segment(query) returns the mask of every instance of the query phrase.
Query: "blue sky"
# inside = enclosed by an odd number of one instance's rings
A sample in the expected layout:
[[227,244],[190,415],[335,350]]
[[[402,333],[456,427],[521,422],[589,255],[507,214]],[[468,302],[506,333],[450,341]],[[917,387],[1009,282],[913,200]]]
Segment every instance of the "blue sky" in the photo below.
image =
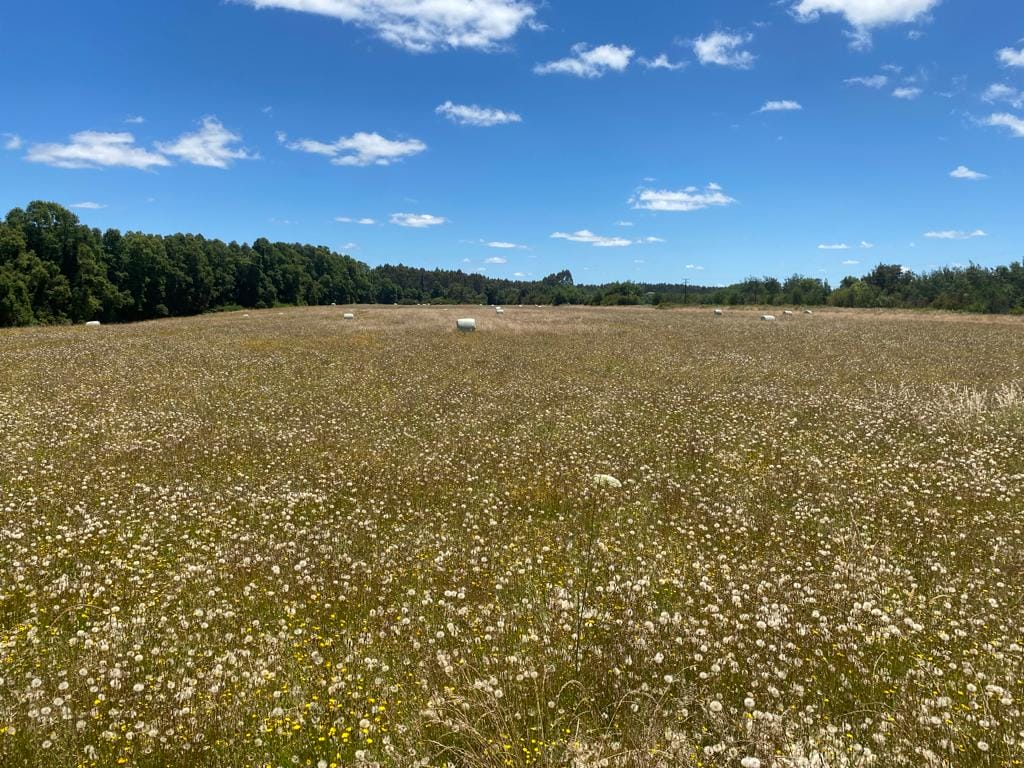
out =
[[538,277],[568,267],[584,283],[621,279],[722,284],[751,275],[800,273],[836,281],[882,261],[920,270],[972,261],[990,266],[1024,259],[1024,4],[1016,0],[643,0],[630,3],[574,0],[192,0],[141,2],[38,0],[9,4],[0,20],[6,88],[0,123],[0,209],[43,198],[71,205],[89,225],[163,233],[186,231],[249,243],[257,237],[327,245],[368,262],[479,270],[495,277]]

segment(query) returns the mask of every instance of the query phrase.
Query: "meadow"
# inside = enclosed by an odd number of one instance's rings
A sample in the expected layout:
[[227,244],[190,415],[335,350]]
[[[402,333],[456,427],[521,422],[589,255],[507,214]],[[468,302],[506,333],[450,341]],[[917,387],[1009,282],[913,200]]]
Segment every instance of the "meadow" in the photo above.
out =
[[[831,310],[761,322],[756,311],[551,308],[336,307],[226,313],[119,326],[0,330],[0,766],[381,767],[861,768],[1024,765],[1024,323],[1019,319]],[[477,333],[456,333],[455,318],[476,316]],[[599,473],[615,476],[622,486],[593,482]]]

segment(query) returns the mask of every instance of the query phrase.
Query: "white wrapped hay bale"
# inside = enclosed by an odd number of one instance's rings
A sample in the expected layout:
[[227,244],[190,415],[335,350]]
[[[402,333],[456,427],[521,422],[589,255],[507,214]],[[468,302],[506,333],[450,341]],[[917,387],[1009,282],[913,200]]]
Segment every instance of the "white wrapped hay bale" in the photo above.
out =
[[345,320],[352,320],[356,319],[354,313],[348,312],[350,313],[344,313],[343,318]]
[[807,309],[803,311],[805,315],[813,315],[813,311],[808,309]]
[[716,316],[720,316],[724,315],[724,311],[721,309],[716,309],[715,308],[714,313]]
[[504,309],[500,306],[495,309],[497,315],[505,314],[504,313]]
[[767,314],[761,316],[761,320],[764,321],[775,321],[776,319],[777,318],[773,315]]
[[611,475],[607,474],[595,474],[592,479],[592,484],[594,487],[605,488],[621,488],[622,484],[618,479]]
[[469,332],[477,330],[476,320],[472,318],[457,319],[457,330],[464,332]]
[[85,326],[92,327],[100,326],[101,325],[101,321],[97,320],[86,321]]
[[788,310],[784,310],[783,314],[786,316],[791,316],[794,314],[793,311]]

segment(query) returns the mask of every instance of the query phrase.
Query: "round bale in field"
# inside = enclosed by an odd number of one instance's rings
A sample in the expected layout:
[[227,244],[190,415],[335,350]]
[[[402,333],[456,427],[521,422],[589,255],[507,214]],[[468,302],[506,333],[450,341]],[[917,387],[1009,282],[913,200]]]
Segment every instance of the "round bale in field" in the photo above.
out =
[[807,309],[803,311],[805,315],[813,315],[813,311],[809,309]]
[[767,314],[761,316],[761,320],[764,321],[775,321],[776,319],[777,318],[773,315]]
[[793,311],[788,310],[784,310],[783,314],[786,316],[791,316],[794,314]]
[[724,311],[721,309],[716,309],[715,308],[714,313],[716,316],[720,316],[724,315]]
[[471,332],[477,330],[476,320],[472,318],[457,319],[457,330],[464,332]]
[[504,313],[504,309],[500,306],[495,309],[497,315],[505,314]]
[[356,318],[355,317],[354,313],[344,313],[343,318],[345,320],[353,320]]
[[101,321],[97,320],[86,321],[85,325],[91,327],[101,326]]

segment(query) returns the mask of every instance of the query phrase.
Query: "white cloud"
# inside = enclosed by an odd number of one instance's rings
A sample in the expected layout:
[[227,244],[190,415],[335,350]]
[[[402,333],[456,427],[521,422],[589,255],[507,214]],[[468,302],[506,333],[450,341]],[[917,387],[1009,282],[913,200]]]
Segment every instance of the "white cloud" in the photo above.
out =
[[517,272],[513,273],[513,276],[518,278],[522,278],[527,276],[527,273],[521,272]]
[[619,237],[606,237],[597,235],[588,230],[581,230],[573,233],[556,232],[551,235],[551,238],[567,240],[574,242],[587,243],[597,247],[625,247],[634,244],[632,240]]
[[689,187],[680,191],[664,190],[640,189],[629,202],[634,209],[666,212],[689,212],[711,207],[721,207],[733,204],[737,201],[724,193],[719,185],[712,183],[701,190],[696,187]]
[[327,16],[370,29],[388,42],[411,51],[428,52],[444,48],[458,48],[493,49],[516,34],[523,25],[532,26],[536,11],[530,3],[523,0],[238,0],[259,9],[278,8]]
[[630,227],[634,226],[633,222],[629,221],[619,221],[615,223],[615,225],[621,227]]
[[157,143],[157,148],[166,155],[170,155],[196,165],[226,169],[236,160],[258,159],[258,155],[252,154],[244,148],[233,146],[241,142],[241,137],[225,128],[215,117],[208,117],[203,119],[200,129],[192,133],[184,134],[172,143]]
[[426,228],[445,224],[448,220],[444,217],[440,217],[429,214],[395,213],[390,216],[390,222],[399,226],[413,228]]
[[689,264],[685,265],[685,269],[690,270],[702,271],[706,268],[702,265]]
[[693,49],[700,62],[705,65],[713,64],[741,69],[749,69],[754,63],[756,57],[748,51],[742,50],[742,46],[754,39],[752,34],[735,34],[719,31],[697,38],[692,44]]
[[8,133],[1,134],[4,138],[4,142],[3,146],[5,150],[15,151],[20,149],[24,145],[21,137],[16,134]]
[[814,21],[823,13],[835,13],[843,15],[853,28],[849,35],[853,47],[861,49],[871,47],[871,29],[893,24],[914,22],[923,19],[930,10],[939,4],[942,0],[798,0],[792,7],[793,12],[800,21]]
[[481,127],[490,127],[504,124],[521,122],[522,118],[519,114],[498,109],[486,108],[475,105],[457,105],[449,100],[435,109],[437,114],[442,114],[452,121],[462,125],[469,125]]
[[863,249],[871,249],[875,247],[875,245],[876,244],[861,240],[860,247]]
[[1000,62],[1005,66],[1020,67],[1024,67],[1024,48],[1018,49],[1008,47],[1002,49],[997,52],[997,56]]
[[508,242],[500,241],[491,241],[486,243],[487,247],[495,249],[502,249],[506,250],[517,249],[525,249],[526,246]]
[[94,210],[106,209],[107,205],[89,201],[80,203],[72,204],[69,207],[73,209]]
[[572,47],[572,56],[558,60],[535,66],[534,72],[543,75],[560,73],[589,78],[601,77],[608,71],[622,72],[627,68],[635,52],[630,47],[607,44],[592,48],[583,42]]
[[953,178],[968,180],[979,180],[987,178],[989,177],[985,174],[970,169],[966,166],[960,165],[948,174]]
[[845,243],[840,243],[838,244],[820,244],[816,247],[821,250],[849,250],[850,246]]
[[136,124],[136,125],[145,123],[145,118],[141,116],[130,116],[123,121],[127,124]]
[[653,236],[644,237],[642,242],[650,244],[664,243],[667,241],[662,238]]
[[639,59],[639,63],[649,69],[663,69],[673,71],[682,69],[687,66],[686,62],[671,62],[666,54],[662,53],[652,60],[644,58]]
[[110,167],[126,167],[145,170],[155,167],[165,167],[171,165],[171,161],[163,155],[136,146],[134,136],[127,132],[110,133],[93,131],[83,131],[72,135],[68,144],[47,143],[30,145],[26,157],[27,161],[42,163],[53,167],[74,169]]
[[970,232],[950,230],[942,231],[932,231],[924,233],[924,237],[932,239],[951,240],[963,240],[986,237],[989,235],[984,231],[980,229]]
[[486,264],[498,265],[507,264],[507,259],[502,257],[494,256],[496,257],[491,257],[485,260]]
[[1014,87],[1003,84],[991,84],[982,95],[983,100],[990,103],[994,103],[1002,101],[1007,103],[1016,109],[1021,109],[1024,105],[1024,92],[1021,91]]
[[781,100],[777,101],[768,101],[757,111],[760,113],[782,111],[799,111],[803,109],[802,105],[795,101],[789,100]]
[[859,265],[860,261],[852,259],[842,260],[841,264],[846,266]]
[[289,149],[329,157],[332,164],[342,166],[354,166],[363,167],[373,165],[388,166],[405,158],[421,153],[427,149],[427,145],[417,139],[403,140],[389,140],[376,133],[358,132],[349,137],[342,137],[331,143],[305,139],[289,142],[283,133],[278,133],[278,139]]
[[894,90],[892,95],[896,98],[906,100],[913,100],[918,98],[922,93],[922,89],[915,87],[899,87]]
[[341,223],[352,223],[362,225],[373,225],[377,222],[371,218],[355,218],[344,216],[335,217],[335,221]]
[[844,82],[848,85],[860,85],[871,88],[880,89],[884,87],[888,84],[889,78],[885,75],[879,75],[855,77],[846,79]]
[[994,127],[1007,127],[1015,137],[1024,138],[1024,120],[1011,114],[1002,113],[991,115],[983,121],[983,124]]

